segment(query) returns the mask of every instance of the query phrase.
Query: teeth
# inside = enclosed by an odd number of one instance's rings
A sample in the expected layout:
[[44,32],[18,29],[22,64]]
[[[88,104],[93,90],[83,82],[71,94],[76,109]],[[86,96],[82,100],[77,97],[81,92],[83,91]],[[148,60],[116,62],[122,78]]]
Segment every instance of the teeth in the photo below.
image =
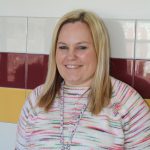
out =
[[77,65],[66,65],[66,67],[70,69],[74,69],[80,67]]

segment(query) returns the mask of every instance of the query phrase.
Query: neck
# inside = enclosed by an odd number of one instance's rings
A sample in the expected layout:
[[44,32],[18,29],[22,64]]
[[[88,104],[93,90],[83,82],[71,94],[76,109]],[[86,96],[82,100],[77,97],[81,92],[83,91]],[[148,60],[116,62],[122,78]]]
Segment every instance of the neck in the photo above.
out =
[[86,87],[90,87],[91,84],[89,83],[77,84],[69,83],[64,81],[64,85],[70,87],[78,87],[79,89],[79,87],[83,88]]

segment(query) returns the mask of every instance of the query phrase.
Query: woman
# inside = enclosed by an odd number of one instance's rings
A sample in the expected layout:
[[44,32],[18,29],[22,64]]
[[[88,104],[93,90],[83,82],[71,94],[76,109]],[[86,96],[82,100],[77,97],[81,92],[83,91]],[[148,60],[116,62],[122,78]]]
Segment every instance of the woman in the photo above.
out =
[[100,18],[91,12],[83,10],[75,10],[64,15],[57,24],[53,35],[52,46],[49,61],[49,66],[47,78],[45,84],[38,87],[29,95],[23,107],[20,118],[18,123],[17,134],[16,150],[32,149],[49,150],[55,149],[68,150],[98,150],[96,149],[105,150],[121,150],[126,149],[139,150],[143,149],[146,150],[150,149],[150,110],[144,101],[140,96],[133,88],[109,75],[109,42],[105,26]]

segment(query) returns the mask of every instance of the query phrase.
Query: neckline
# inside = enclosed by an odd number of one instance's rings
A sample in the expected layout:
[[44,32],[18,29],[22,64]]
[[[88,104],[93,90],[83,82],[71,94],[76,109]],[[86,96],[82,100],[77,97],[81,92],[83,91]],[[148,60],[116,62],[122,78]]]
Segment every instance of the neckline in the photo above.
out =
[[64,84],[63,87],[63,88],[70,89],[78,90],[82,90],[90,88],[91,87],[85,86],[86,87],[74,86],[69,86]]

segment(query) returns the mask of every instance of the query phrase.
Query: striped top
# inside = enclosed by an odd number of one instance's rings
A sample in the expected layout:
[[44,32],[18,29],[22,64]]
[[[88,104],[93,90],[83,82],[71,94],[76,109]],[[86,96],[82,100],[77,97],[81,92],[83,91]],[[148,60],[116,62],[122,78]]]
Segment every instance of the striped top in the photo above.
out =
[[[111,77],[113,89],[111,103],[105,108],[97,115],[92,115],[87,109],[84,113],[77,128],[76,132],[72,140],[71,150],[150,150],[150,112],[149,108],[141,97],[133,88],[126,84],[112,77]],[[52,108],[46,113],[42,108],[36,107],[35,108],[37,97],[42,91],[42,87],[40,85],[29,95],[23,107],[19,121],[17,129],[16,150],[60,150],[61,146],[60,141],[60,99],[57,95],[54,102]],[[64,142],[67,143],[69,139],[72,128],[75,118],[80,112],[83,106],[83,105],[87,103],[87,98],[88,94],[87,87],[80,88],[66,87],[65,85],[64,90],[64,132]]]

